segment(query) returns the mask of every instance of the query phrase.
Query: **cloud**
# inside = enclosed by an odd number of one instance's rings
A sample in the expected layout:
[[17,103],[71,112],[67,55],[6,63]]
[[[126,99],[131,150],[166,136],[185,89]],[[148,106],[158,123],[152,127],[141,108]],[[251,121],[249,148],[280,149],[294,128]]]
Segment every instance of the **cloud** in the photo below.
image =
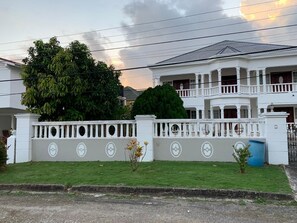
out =
[[[268,2],[264,2],[260,0],[242,0],[241,8],[241,12],[246,20],[249,21],[252,26],[256,28],[262,28],[279,26],[283,26],[296,23],[297,19],[296,8],[294,0],[279,0]],[[292,39],[289,34],[294,32],[296,35],[297,29],[293,27],[287,28],[278,29],[267,31],[263,31],[259,33],[263,42],[266,42],[282,44],[292,44]]]
[[[88,32],[83,34],[83,38],[86,43],[91,51],[96,50],[104,50],[104,49],[103,45],[107,44],[109,41],[109,39],[104,37],[102,37],[100,33],[95,31],[93,32]],[[104,51],[95,51],[93,52],[92,53],[93,57],[97,60],[103,61],[108,64],[111,64],[112,62],[112,61],[109,55]]]
[[[217,0],[215,4],[210,4],[208,0],[201,0],[197,1],[189,0],[167,0],[165,1],[151,0],[149,1],[134,1],[124,7],[124,12],[134,24],[148,23],[146,24],[131,26],[124,24],[122,29],[126,35],[126,40],[129,45],[133,45],[150,43],[195,37],[212,35],[237,31],[242,31],[251,29],[251,24],[245,23],[244,19],[237,17],[231,18],[222,12],[222,0]],[[213,38],[208,38],[191,41],[177,42],[169,44],[158,45],[146,47],[128,48],[120,51],[120,57],[126,67],[130,67],[143,66],[155,63],[202,47],[211,44],[227,39],[259,41],[256,35],[250,33],[239,36],[228,36]],[[139,88],[147,87],[152,85],[151,71],[143,69],[131,72],[124,72],[125,84]],[[167,20],[162,22],[147,23],[148,21]],[[168,20],[168,18],[175,18],[183,16],[185,18]],[[202,15],[189,16],[199,13]],[[212,13],[202,13],[212,11]],[[238,25],[229,25],[234,23]],[[151,30],[149,33],[147,30]]]

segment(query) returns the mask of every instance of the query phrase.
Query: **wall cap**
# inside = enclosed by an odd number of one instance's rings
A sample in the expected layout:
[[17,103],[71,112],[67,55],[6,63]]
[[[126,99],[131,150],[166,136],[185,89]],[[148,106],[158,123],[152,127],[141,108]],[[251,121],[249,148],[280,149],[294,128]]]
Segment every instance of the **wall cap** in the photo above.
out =
[[21,114],[15,114],[14,116],[17,118],[39,118],[40,116],[41,115],[30,113],[23,113],[25,114],[19,113]]
[[261,117],[266,118],[284,118],[288,117],[289,113],[283,112],[265,112],[267,113],[263,113],[261,116]]
[[137,115],[134,117],[136,121],[141,120],[155,120],[156,118],[156,116],[154,115]]

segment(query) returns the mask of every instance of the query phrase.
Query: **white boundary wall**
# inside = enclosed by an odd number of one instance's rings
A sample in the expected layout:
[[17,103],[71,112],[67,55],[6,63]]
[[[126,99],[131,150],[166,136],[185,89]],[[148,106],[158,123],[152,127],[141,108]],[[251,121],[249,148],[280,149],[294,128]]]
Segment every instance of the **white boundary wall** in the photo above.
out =
[[135,139],[143,146],[145,141],[149,143],[142,161],[165,160],[222,161],[233,161],[232,154],[233,150],[232,146],[241,147],[247,145],[250,139],[265,141],[267,148],[267,161],[271,164],[288,164],[288,159],[286,127],[286,120],[287,114],[282,112],[265,113],[260,119],[226,120],[194,120],[190,119],[172,120],[161,120],[157,119],[152,115],[140,115],[135,117],[135,120],[127,121],[97,121],[75,122],[37,122],[39,116],[30,114],[16,115],[17,119],[16,150],[16,162],[41,161],[83,161],[100,160],[104,161],[111,160],[127,160],[127,155],[124,150],[130,140]]

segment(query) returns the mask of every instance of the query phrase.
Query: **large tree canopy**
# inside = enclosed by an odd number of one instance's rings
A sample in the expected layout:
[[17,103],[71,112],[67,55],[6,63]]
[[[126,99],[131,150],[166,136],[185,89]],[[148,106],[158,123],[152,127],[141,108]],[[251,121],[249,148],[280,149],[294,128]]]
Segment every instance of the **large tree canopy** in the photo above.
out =
[[165,85],[154,87],[156,88],[150,88],[145,91],[138,97],[133,105],[132,112],[131,112],[133,117],[136,115],[143,115],[152,114],[156,115],[158,119],[166,119],[183,118],[187,118],[187,114],[183,106],[183,102],[176,92],[172,86],[165,84]]
[[55,121],[58,120],[86,120],[113,119],[115,116],[119,107],[118,99],[120,86],[119,76],[120,72],[114,70],[113,66],[108,66],[103,62],[95,62],[87,46],[77,41],[71,42],[67,48],[62,48],[57,40],[54,36],[47,44],[40,40],[34,42],[34,47],[28,48],[28,57],[23,60],[24,64],[21,74],[27,91],[22,95],[22,103],[27,106],[30,111],[41,115],[41,120]]

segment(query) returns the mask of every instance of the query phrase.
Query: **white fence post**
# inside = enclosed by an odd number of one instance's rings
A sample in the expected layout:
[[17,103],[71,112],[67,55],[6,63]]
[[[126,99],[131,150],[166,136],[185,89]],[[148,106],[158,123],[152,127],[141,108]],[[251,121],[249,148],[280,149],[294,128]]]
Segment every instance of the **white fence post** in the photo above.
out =
[[271,164],[277,165],[281,164],[288,165],[288,145],[287,132],[286,117],[289,115],[285,112],[271,112],[263,114],[263,116],[265,120],[265,131],[266,139],[268,154],[268,163]]
[[8,157],[7,164],[15,163],[16,162],[15,157],[16,159],[15,155],[16,147],[16,131],[14,130],[13,129],[12,134],[9,138],[8,136],[7,143],[7,153]]
[[137,141],[145,148],[144,141],[148,142],[148,143],[146,147],[146,153],[144,158],[143,156],[143,161],[149,162],[154,160],[153,141],[154,125],[154,121],[156,117],[157,116],[151,115],[136,115],[135,118],[137,126]]
[[31,161],[32,159],[32,142],[31,140],[33,136],[33,128],[32,124],[33,122],[37,122],[40,115],[32,114],[16,114],[15,116],[17,120],[16,143],[16,163],[27,162]]

